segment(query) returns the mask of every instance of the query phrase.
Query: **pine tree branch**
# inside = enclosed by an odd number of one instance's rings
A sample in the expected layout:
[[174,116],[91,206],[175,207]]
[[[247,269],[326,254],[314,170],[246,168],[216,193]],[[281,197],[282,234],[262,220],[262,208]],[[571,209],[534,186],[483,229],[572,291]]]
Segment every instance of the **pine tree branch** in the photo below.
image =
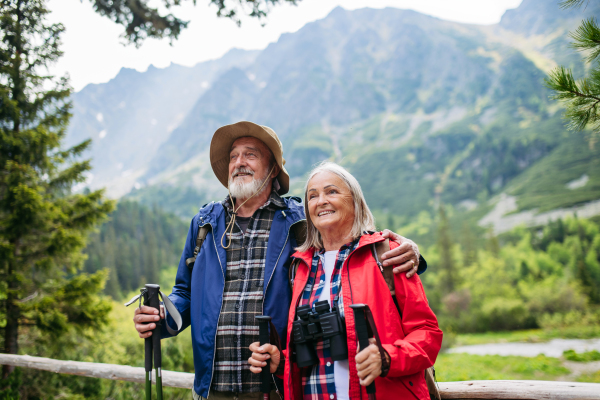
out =
[[560,7],[564,9],[571,8],[576,8],[581,7],[585,2],[586,6],[589,2],[589,0],[565,0],[560,3]]
[[584,20],[580,26],[575,31],[570,33],[570,37],[575,41],[570,45],[578,51],[590,51],[590,54],[586,58],[586,62],[591,63],[600,56],[600,29],[594,17],[589,19]]
[[[123,35],[129,43],[133,44],[138,48],[147,37],[162,39],[161,38],[168,37],[171,41],[177,39],[182,29],[186,28],[189,21],[185,21],[176,17],[172,14],[163,15],[155,8],[149,7],[146,0],[91,0],[94,8],[97,13],[110,19],[114,22],[125,27],[125,31]],[[180,0],[163,0],[163,5],[167,8],[180,5]]]
[[[110,19],[114,22],[125,27],[124,38],[138,48],[146,38],[168,38],[171,42],[179,37],[182,30],[186,28],[189,22],[181,19],[172,14],[167,14],[156,8],[149,7],[149,0],[90,0],[97,13]],[[211,0],[207,3],[217,6],[217,16],[232,19],[239,27],[241,23],[240,16],[246,16],[260,20],[266,17],[273,6],[283,3],[288,3],[293,5],[302,0]],[[184,1],[188,1],[196,5],[196,0],[160,0],[153,2],[159,4],[167,10],[176,7],[181,6]]]
[[546,86],[556,92],[551,98],[566,103],[565,119],[569,120],[568,127],[571,130],[575,130],[582,131],[589,123],[597,125],[600,121],[600,114],[598,108],[600,101],[600,71],[597,67],[592,70],[589,78],[580,80],[579,83],[574,79],[571,70],[563,67],[558,67],[549,73],[545,81]]

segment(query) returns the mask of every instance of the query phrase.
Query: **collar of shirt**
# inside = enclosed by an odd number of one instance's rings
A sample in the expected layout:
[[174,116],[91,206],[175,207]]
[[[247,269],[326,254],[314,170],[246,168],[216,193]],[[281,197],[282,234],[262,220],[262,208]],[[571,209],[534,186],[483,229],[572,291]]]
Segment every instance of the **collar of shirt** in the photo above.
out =
[[[308,304],[312,307],[320,295],[325,285],[324,257],[325,253],[325,249],[322,249],[314,251],[310,274],[301,300],[302,304]],[[331,279],[331,288],[332,300],[339,291],[341,269],[344,262],[352,251],[356,249],[360,241],[360,237],[355,240],[341,246],[336,256],[335,265]]]
[[[272,206],[276,208],[286,208],[286,204],[282,197],[274,190],[272,190],[268,200],[258,209],[262,209],[267,207]],[[222,203],[225,208],[230,214],[233,212],[233,208],[230,199],[229,195],[227,195],[222,202]]]

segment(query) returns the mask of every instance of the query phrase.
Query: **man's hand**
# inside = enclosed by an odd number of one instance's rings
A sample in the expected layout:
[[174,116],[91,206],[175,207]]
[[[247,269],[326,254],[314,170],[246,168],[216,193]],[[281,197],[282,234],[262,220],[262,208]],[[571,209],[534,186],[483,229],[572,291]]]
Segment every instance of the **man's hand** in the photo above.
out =
[[280,352],[277,347],[271,344],[265,344],[260,346],[259,342],[253,342],[249,347],[250,351],[252,351],[252,354],[248,361],[249,361],[250,365],[250,371],[256,374],[260,373],[262,371],[262,367],[266,367],[266,360],[271,358],[270,367],[270,373],[275,373],[279,365],[280,361]]
[[142,308],[136,308],[135,311],[133,320],[135,325],[135,328],[138,332],[140,338],[149,338],[152,334],[151,330],[155,328],[156,324],[151,322],[155,322],[165,318],[163,305],[161,308],[161,312],[159,317],[158,312],[154,307],[144,306],[140,307]]
[[411,277],[416,273],[418,269],[420,253],[417,245],[411,240],[403,237],[387,229],[382,232],[382,237],[391,239],[389,240],[395,242],[400,245],[399,246],[383,254],[381,261],[384,267],[395,265],[397,265],[393,271],[396,274],[407,271],[406,274],[407,278]]
[[374,338],[369,338],[370,345],[358,353],[355,357],[357,372],[359,379],[360,385],[367,386],[374,381],[375,378],[381,375],[382,371],[381,367],[382,367],[381,355],[377,346]]

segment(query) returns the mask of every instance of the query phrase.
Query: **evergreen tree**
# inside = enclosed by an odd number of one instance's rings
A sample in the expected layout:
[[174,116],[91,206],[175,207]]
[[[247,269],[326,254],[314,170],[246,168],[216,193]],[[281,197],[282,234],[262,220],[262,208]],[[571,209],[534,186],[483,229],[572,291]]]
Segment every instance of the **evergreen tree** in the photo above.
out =
[[[568,121],[568,129],[580,131],[590,126],[595,137],[592,143],[596,141],[600,132],[600,27],[594,17],[583,21],[575,31],[569,34],[573,40],[572,47],[577,50],[586,53],[586,62],[591,64],[587,77],[576,80],[571,69],[560,66],[551,71],[546,79],[546,85],[555,92],[554,99],[564,102],[566,106],[565,117]],[[564,8],[579,7],[589,2],[586,0],[565,0],[561,4]]]
[[93,273],[99,270],[105,269],[109,271],[109,280],[104,291],[115,299],[120,300],[129,292],[135,291],[146,283],[159,283],[161,270],[178,265],[186,235],[187,224],[177,217],[161,210],[157,207],[150,208],[134,201],[123,200],[118,203],[116,210],[110,216],[110,220],[101,227],[98,233],[92,234],[85,252],[88,256],[85,265],[86,272]]
[[439,217],[440,219],[438,229],[437,247],[440,255],[440,263],[439,267],[440,279],[440,287],[442,294],[446,295],[454,292],[458,283],[456,273],[457,275],[452,252],[453,243],[452,245],[450,227],[448,219],[444,206],[440,204],[439,211]]
[[[78,156],[90,145],[89,140],[65,151],[61,145],[70,116],[70,89],[66,78],[56,80],[47,74],[47,67],[60,57],[60,36],[65,28],[60,24],[46,24],[45,17],[48,12],[45,0],[0,0],[0,300],[0,317],[3,342],[1,348],[4,353],[17,354],[19,350],[19,335],[22,329],[28,329],[32,334],[39,333],[38,337],[52,340],[74,327],[99,327],[105,322],[110,306],[106,301],[96,295],[104,286],[105,275],[103,271],[90,275],[77,273],[85,259],[82,253],[88,232],[113,208],[112,202],[104,200],[101,190],[85,194],[72,193],[73,184],[85,181],[84,173],[90,169],[90,161],[79,161]],[[5,379],[14,369],[4,365],[2,374]]]
[[[149,5],[147,0],[90,0],[93,4],[95,11],[104,16],[125,27],[124,37],[130,42],[139,45],[146,37],[159,38],[168,37],[172,40],[177,39],[182,29],[186,28],[189,21],[184,21],[171,13],[167,14]],[[230,18],[240,27],[241,23],[240,15],[245,15],[261,20],[266,17],[272,6],[285,2],[295,5],[299,0],[210,0],[210,4],[217,6],[217,15],[221,17]],[[167,10],[180,5],[186,0],[161,0],[159,3]],[[191,0],[195,6],[197,0]]]

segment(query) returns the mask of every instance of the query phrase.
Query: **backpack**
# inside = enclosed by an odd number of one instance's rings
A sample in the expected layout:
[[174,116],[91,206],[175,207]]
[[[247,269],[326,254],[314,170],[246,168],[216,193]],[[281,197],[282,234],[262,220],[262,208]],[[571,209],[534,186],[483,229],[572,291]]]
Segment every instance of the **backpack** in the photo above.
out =
[[[390,250],[389,238],[385,240],[385,241],[371,244],[371,250],[372,254],[380,270],[387,285],[399,315],[402,320],[402,314],[395,293],[394,277],[393,268],[384,268],[379,258],[386,252]],[[435,369],[433,365],[425,370],[425,377],[428,390],[431,400],[441,400],[441,395],[438,388],[435,376]],[[293,283],[300,261],[299,259],[295,259],[290,266],[290,287],[293,287]],[[298,243],[303,243],[305,239]]]

